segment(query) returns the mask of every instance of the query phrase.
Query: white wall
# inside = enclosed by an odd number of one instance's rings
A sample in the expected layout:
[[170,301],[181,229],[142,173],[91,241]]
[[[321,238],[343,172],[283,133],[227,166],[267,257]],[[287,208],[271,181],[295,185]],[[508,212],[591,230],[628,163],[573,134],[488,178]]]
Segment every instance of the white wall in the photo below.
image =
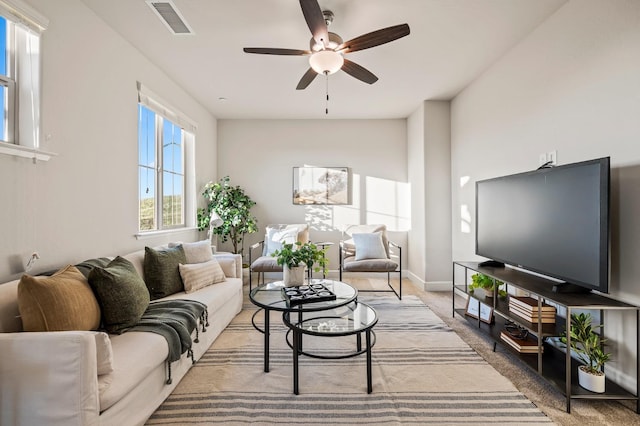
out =
[[415,282],[423,284],[427,290],[449,290],[451,285],[451,196],[450,192],[451,180],[450,124],[450,101],[425,101],[408,119],[408,164],[411,187],[411,199],[412,225],[409,237],[409,264],[410,278]]
[[[253,210],[259,221],[260,232],[247,237],[251,243],[263,240],[265,224],[273,223],[309,223],[311,227],[311,240],[339,242],[344,224],[367,223],[386,223],[392,238],[406,248],[406,234],[410,221],[407,164],[407,128],[406,119],[388,120],[218,120],[218,178],[229,174],[232,184],[242,186],[257,203]],[[349,167],[352,174],[352,206],[301,206],[292,204],[292,168],[305,165],[314,166]],[[331,270],[336,270],[338,263],[337,246],[328,251]]]
[[[452,231],[453,259],[474,260],[474,188],[475,180],[535,169],[540,153],[557,150],[560,165],[610,155],[612,167],[612,228],[611,297],[640,305],[640,263],[637,258],[640,251],[640,100],[640,2],[624,0],[583,0],[568,2],[524,40],[452,101],[452,199],[453,221]],[[635,353],[634,315],[608,318],[607,334],[616,341],[626,340],[615,349],[611,370],[627,372],[626,380],[635,386]],[[462,208],[471,212],[469,219],[460,214]]]
[[[42,54],[43,58],[42,135],[51,135],[42,143],[42,149],[60,154],[48,162],[35,165],[28,159],[0,155],[0,197],[2,204],[0,219],[2,242],[0,249],[0,282],[20,276],[27,257],[37,250],[42,258],[32,272],[53,268],[65,263],[78,262],[90,257],[121,254],[149,245],[154,245],[169,241],[169,236],[137,241],[134,236],[138,229],[137,203],[137,98],[136,81],[142,82],[198,124],[196,139],[196,180],[198,189],[216,174],[216,120],[200,105],[102,21],[80,1],[29,0],[30,4],[51,21],[43,36]],[[190,231],[171,236],[185,240],[196,240],[198,232]]]

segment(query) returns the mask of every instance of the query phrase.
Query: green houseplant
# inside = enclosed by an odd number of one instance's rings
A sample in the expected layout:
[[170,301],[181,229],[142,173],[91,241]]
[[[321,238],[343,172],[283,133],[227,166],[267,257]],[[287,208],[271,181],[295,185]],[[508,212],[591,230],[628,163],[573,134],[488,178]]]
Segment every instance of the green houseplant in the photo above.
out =
[[233,246],[233,253],[244,253],[244,235],[257,232],[257,220],[249,211],[256,204],[245,192],[240,186],[231,185],[229,176],[225,176],[217,182],[210,182],[205,185],[202,194],[207,202],[207,207],[198,209],[197,215],[198,229],[203,230],[208,228],[211,215],[214,210],[224,222],[221,226],[212,229],[213,233],[220,236],[223,243],[230,240]]
[[[280,250],[275,250],[272,256],[276,258],[277,264],[283,267],[285,285],[296,285],[302,283],[304,276],[304,268],[312,269],[316,272],[322,271],[327,273],[328,260],[325,255],[326,248],[322,249],[312,243],[306,243],[296,242],[295,244],[289,243],[285,243]],[[290,282],[289,275],[293,271],[297,271],[299,275],[292,277],[294,282]]]
[[469,286],[469,292],[474,293],[478,289],[482,289],[487,297],[493,297],[494,291],[494,282],[498,290],[498,296],[501,298],[506,298],[507,294],[506,290],[499,289],[504,283],[504,282],[490,277],[483,274],[477,273],[471,276],[472,282]]
[[[571,314],[571,323],[569,331],[570,341],[570,348],[584,364],[579,367],[578,373],[579,384],[586,389],[594,392],[601,393],[605,391],[605,376],[603,370],[604,364],[610,360],[611,354],[604,351],[604,344],[606,340],[601,338],[597,330],[603,327],[603,324],[593,326],[591,314],[587,313]],[[566,331],[560,339],[566,348],[567,340]]]

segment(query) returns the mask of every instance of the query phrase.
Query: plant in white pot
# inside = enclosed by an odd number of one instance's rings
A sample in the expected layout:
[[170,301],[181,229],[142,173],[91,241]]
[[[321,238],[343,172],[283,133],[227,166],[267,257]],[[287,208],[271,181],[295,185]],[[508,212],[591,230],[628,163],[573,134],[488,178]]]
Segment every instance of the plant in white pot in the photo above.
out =
[[498,296],[502,299],[506,298],[507,294],[506,290],[502,290],[501,287],[504,283],[504,282],[490,277],[483,274],[477,273],[471,276],[472,282],[469,286],[469,291],[474,294],[478,297],[493,297],[494,293],[494,287],[497,287]]
[[[604,364],[610,360],[611,354],[604,351],[603,347],[605,342],[596,331],[604,326],[600,325],[592,326],[592,319],[590,314],[587,313],[571,314],[570,339],[570,347],[576,354],[580,360],[586,364],[578,367],[578,383],[584,388],[593,392],[602,393],[605,391],[605,374],[603,371]],[[561,342],[566,346],[567,342],[566,331],[565,335],[561,336]]]
[[304,284],[305,268],[312,269],[317,272],[321,270],[326,273],[327,269],[328,261],[325,255],[326,248],[322,249],[312,243],[304,243],[296,242],[295,244],[285,243],[280,250],[275,250],[272,256],[276,257],[277,264],[283,266],[283,280],[285,286],[292,286]]

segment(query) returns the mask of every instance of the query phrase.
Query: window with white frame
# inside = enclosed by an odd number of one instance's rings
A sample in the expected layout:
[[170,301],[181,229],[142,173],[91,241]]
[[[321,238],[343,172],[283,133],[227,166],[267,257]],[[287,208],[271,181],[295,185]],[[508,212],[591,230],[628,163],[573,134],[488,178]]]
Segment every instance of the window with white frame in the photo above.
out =
[[[0,0],[0,101],[3,105],[0,109],[0,141],[7,146],[15,146],[35,150],[39,149],[40,127],[40,36],[49,22],[28,5],[21,0]],[[4,153],[16,154],[14,152],[3,150]]]
[[193,145],[194,135],[184,127],[192,130],[196,127],[188,123],[181,115],[166,107],[155,99],[148,96],[148,91],[142,91],[139,84],[138,127],[138,179],[139,209],[139,228],[140,232],[166,230],[186,227],[187,198],[189,194],[187,190],[188,179],[187,167],[193,168],[193,164],[187,164],[188,145]]

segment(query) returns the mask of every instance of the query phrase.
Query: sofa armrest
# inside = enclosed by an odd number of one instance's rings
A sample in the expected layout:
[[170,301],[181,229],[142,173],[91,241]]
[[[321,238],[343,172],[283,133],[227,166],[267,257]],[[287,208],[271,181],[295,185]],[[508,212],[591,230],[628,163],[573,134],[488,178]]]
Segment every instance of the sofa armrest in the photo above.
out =
[[90,332],[70,331],[68,332],[42,332],[0,333],[0,424],[5,425],[97,425],[99,416],[99,395],[98,391],[95,337]]

